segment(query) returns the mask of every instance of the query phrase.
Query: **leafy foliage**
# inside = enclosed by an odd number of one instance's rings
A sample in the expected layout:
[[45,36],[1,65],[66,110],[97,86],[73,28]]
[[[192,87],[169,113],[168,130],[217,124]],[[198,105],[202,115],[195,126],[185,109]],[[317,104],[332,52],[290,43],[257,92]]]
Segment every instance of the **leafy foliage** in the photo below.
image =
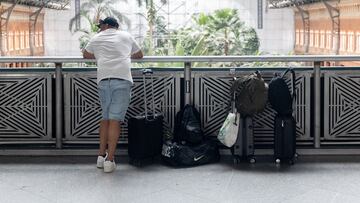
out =
[[[72,33],[79,32],[83,34],[79,37],[80,44],[80,48],[83,49],[89,40],[98,32],[99,28],[96,26],[100,19],[106,17],[111,16],[117,19],[119,23],[126,26],[130,26],[130,20],[126,16],[122,14],[112,6],[120,2],[127,2],[127,0],[88,0],[87,2],[83,2],[80,7],[80,13],[71,18],[69,22],[69,29]],[[79,18],[87,23],[89,28],[88,29],[80,28],[75,28],[75,21]],[[86,27],[88,26],[83,26]]]

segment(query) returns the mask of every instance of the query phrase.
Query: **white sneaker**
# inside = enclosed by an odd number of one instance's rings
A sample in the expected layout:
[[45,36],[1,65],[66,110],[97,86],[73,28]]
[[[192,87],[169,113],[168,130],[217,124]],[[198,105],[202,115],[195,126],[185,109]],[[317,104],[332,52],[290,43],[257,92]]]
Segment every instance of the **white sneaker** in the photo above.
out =
[[104,168],[104,163],[108,155],[107,151],[105,157],[101,156],[98,156],[97,161],[97,168]]
[[116,168],[116,166],[115,161],[112,161],[106,160],[103,165],[104,167],[104,171],[105,173],[109,173],[113,172]]

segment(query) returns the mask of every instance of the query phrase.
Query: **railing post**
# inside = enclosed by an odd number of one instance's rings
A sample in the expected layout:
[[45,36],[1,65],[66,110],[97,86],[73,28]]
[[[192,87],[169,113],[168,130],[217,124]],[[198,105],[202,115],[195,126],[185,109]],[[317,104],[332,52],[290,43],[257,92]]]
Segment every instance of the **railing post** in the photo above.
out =
[[320,61],[315,61],[314,64],[314,94],[315,116],[314,135],[314,147],[316,148],[320,148],[321,125],[321,78]]
[[55,91],[56,97],[56,148],[61,149],[62,147],[63,127],[63,92],[62,63],[55,63],[55,84],[56,84],[55,88],[56,92]]
[[191,97],[191,87],[192,89],[191,80],[191,62],[184,62],[184,70],[185,92],[185,99],[184,104],[192,104]]

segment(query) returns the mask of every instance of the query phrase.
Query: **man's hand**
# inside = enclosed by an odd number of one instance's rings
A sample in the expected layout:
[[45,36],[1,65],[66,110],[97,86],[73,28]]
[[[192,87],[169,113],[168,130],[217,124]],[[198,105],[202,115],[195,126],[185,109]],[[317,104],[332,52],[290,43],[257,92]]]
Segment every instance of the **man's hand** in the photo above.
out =
[[143,58],[143,54],[141,50],[137,52],[132,55],[131,54],[131,59],[139,59]]
[[88,59],[95,59],[95,58],[94,54],[87,52],[84,48],[83,53],[83,58]]

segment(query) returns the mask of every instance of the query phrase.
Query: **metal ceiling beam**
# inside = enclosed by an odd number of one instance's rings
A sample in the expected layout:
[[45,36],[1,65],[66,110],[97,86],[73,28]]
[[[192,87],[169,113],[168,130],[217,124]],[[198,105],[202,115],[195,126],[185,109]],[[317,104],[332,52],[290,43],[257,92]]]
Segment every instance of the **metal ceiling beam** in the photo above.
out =
[[[6,9],[0,11],[0,40],[1,56],[5,56],[8,49],[8,27],[9,20],[12,12],[18,2],[18,0],[12,0],[12,2],[11,6]],[[3,43],[4,42],[6,43]]]
[[309,47],[310,31],[310,19],[309,12],[300,7],[299,5],[295,3],[295,5],[301,16],[302,20],[303,27],[304,31],[303,39],[304,43],[304,52],[306,55],[309,51]]
[[295,7],[297,5],[302,5],[314,3],[322,1],[320,0],[270,0],[268,1],[269,5],[269,8],[280,8],[291,7]]
[[[49,0],[51,1],[43,0],[17,0],[17,4],[22,5],[38,7],[43,7],[41,6],[45,3],[43,2],[48,2],[45,6],[46,8],[53,9],[62,10],[71,8],[70,7],[70,0]],[[13,0],[0,0],[0,2],[11,3],[13,3]]]
[[322,1],[326,7],[330,16],[332,23],[332,41],[333,45],[332,48],[333,54],[339,55],[340,41],[340,13],[339,9],[333,6],[326,0],[322,0]]
[[35,34],[36,26],[38,18],[42,10],[50,1],[51,0],[46,0],[48,1],[42,1],[42,5],[35,11],[29,15],[29,37],[30,51],[30,55],[33,56],[34,56],[35,50]]

